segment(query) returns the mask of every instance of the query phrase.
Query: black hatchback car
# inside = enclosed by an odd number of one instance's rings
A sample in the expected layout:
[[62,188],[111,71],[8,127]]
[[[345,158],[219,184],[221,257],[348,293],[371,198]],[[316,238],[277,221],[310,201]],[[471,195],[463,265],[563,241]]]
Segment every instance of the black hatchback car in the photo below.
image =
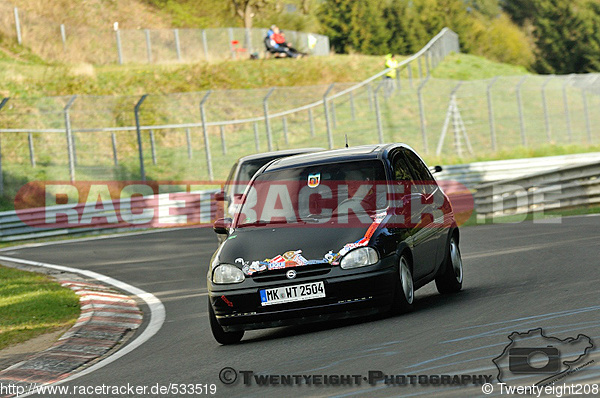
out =
[[214,232],[228,236],[212,257],[208,275],[210,325],[215,339],[223,345],[241,341],[245,330],[257,329],[360,316],[383,312],[401,313],[412,309],[415,290],[434,280],[440,293],[456,293],[462,288],[463,272],[459,244],[459,232],[450,202],[420,157],[408,146],[401,144],[356,147],[294,156],[272,161],[257,172],[244,193],[241,206],[233,219],[220,219],[215,222]]

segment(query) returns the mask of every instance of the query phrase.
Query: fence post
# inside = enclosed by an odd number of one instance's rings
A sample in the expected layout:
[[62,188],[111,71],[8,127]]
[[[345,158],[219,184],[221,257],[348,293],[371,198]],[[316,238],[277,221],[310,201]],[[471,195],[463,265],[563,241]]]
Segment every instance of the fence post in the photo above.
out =
[[379,143],[382,144],[384,143],[383,134],[383,130],[381,118],[379,99],[378,94],[379,94],[379,90],[384,86],[384,81],[381,81],[379,85],[377,87],[374,92],[374,96],[375,112],[377,128],[378,133]]
[[123,63],[123,58],[121,40],[120,36],[120,32],[117,28],[115,31],[116,42],[118,55],[118,62],[121,66]]
[[350,91],[350,103],[351,117],[352,121],[356,121],[355,104],[354,99],[354,95],[353,91]]
[[149,29],[144,29],[146,43],[147,55],[148,63],[151,64],[152,62],[152,53],[151,42],[150,33]]
[[251,33],[249,28],[245,28],[245,42],[246,40],[245,46],[250,56],[254,51],[251,39]]
[[175,45],[176,53],[178,61],[182,61],[181,51],[179,35],[179,29],[173,29]]
[[231,28],[227,28],[228,30],[229,41],[228,45],[230,49],[231,53],[232,59],[236,59],[236,53],[232,44],[232,43],[234,39],[233,32],[233,28],[229,27]]
[[75,180],[74,159],[73,142],[70,117],[69,110],[72,105],[78,96],[73,95],[69,100],[64,108],[64,115],[66,135],[67,143],[68,157],[69,169],[70,181],[74,182]]
[[283,129],[284,139],[286,146],[289,145],[288,132],[288,128],[287,119],[284,115],[282,118],[282,125]]
[[519,82],[516,87],[517,104],[518,106],[519,120],[521,137],[522,145],[527,147],[527,141],[526,137],[524,117],[522,103],[521,91],[521,87],[528,77],[529,76],[524,76]]
[[157,163],[156,153],[155,146],[155,137],[154,132],[151,128],[149,131],[150,142],[151,144],[151,152],[153,165],[156,165]]
[[492,99],[491,92],[492,87],[495,83],[499,77],[495,76],[490,82],[487,87],[487,94],[488,112],[490,135],[492,150],[496,151],[497,148],[496,143],[496,136],[495,127],[494,112]]
[[258,124],[259,123],[255,122],[253,124],[254,137],[255,143],[255,147],[257,152],[260,152],[259,138],[258,129]]
[[186,128],[185,130],[187,147],[188,157],[188,159],[192,159],[192,152],[191,137],[191,133],[189,128]]
[[136,127],[137,138],[140,167],[140,173],[142,181],[146,181],[146,178],[144,165],[143,148],[142,144],[141,129],[139,115],[139,110],[143,102],[144,102],[148,95],[144,94],[136,104],[134,108],[134,112]]
[[207,41],[206,32],[203,28],[202,33],[202,37],[203,49],[206,62],[209,58],[208,50],[208,46]]
[[323,96],[324,114],[325,112],[326,127],[328,138],[329,149],[333,149],[333,139],[330,118],[328,104],[327,97],[333,88],[335,83],[332,83],[328,88]]
[[220,125],[219,127],[221,143],[222,147],[222,154],[225,155],[227,154],[226,144],[225,137],[224,125]]
[[426,132],[425,119],[424,106],[422,94],[423,89],[429,80],[428,76],[419,86],[417,90],[418,96],[419,109],[420,119],[420,123],[422,139],[425,153],[428,153],[428,145]]
[[569,142],[572,142],[572,131],[570,115],[568,102],[567,87],[573,77],[573,75],[569,75],[565,80],[562,87],[563,93],[563,99],[565,114],[565,119],[567,127],[568,139]]
[[333,129],[335,129],[337,128],[337,124],[336,111],[335,104],[333,100],[332,100],[330,104],[331,110],[331,118]]
[[310,129],[310,133],[311,137],[315,137],[315,131],[314,118],[312,108],[309,108],[308,111],[309,121]]
[[206,122],[206,118],[204,106],[208,98],[212,92],[210,89],[205,95],[201,101],[200,104],[201,119],[203,132],[203,137],[204,141],[206,158],[207,164],[207,168],[210,181],[214,179],[213,175],[212,166],[212,162],[209,144],[209,140]]
[[118,166],[118,159],[117,146],[116,135],[113,131],[111,134],[112,147],[113,151],[113,155],[114,165],[117,166]]
[[60,25],[60,30],[63,47],[64,52],[66,53],[66,32],[65,25],[63,24]]
[[591,126],[590,122],[588,102],[587,93],[588,88],[596,82],[600,76],[597,75],[592,77],[591,81],[587,87],[582,88],[582,95],[584,110],[585,121],[586,125],[586,129],[588,144],[592,144]]
[[[1,139],[1,133],[0,135],[0,195],[3,195],[4,187],[3,182],[2,161]],[[4,97],[0,103],[0,112],[2,109],[10,99],[11,98],[7,97],[5,99]]]
[[36,167],[35,155],[34,148],[33,137],[31,132],[29,133],[28,134],[28,142],[30,157],[30,162],[32,167]]
[[267,137],[268,149],[270,151],[274,150],[273,149],[272,140],[271,129],[268,111],[268,98],[271,96],[275,89],[275,87],[271,87],[273,88],[270,88],[263,100],[263,105],[265,124]]
[[544,119],[547,138],[550,143],[551,140],[551,126],[550,128],[548,109],[546,95],[546,88],[547,84],[551,81],[554,76],[555,75],[552,75],[547,78],[546,79],[542,85],[542,102],[544,115]]
[[19,45],[22,45],[22,38],[20,22],[19,16],[18,9],[17,7],[14,7],[14,11],[15,25],[17,37],[17,41]]

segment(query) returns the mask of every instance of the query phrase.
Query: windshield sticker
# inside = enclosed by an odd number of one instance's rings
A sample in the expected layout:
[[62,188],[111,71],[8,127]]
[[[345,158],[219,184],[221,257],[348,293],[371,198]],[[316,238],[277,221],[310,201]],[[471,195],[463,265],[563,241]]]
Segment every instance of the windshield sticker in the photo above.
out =
[[235,263],[241,263],[243,273],[249,276],[257,272],[303,266],[328,263],[332,265],[339,265],[339,260],[351,250],[355,248],[367,246],[376,229],[381,223],[388,213],[384,211],[375,215],[373,222],[367,230],[364,236],[355,242],[346,244],[341,250],[336,253],[330,251],[324,255],[323,259],[317,260],[308,260],[301,255],[302,250],[288,251],[281,255],[278,255],[270,259],[268,258],[263,261],[246,261],[242,258],[236,258]]
[[308,177],[308,187],[311,188],[315,188],[319,186],[320,182],[321,174],[319,173],[315,173],[313,174],[309,174]]

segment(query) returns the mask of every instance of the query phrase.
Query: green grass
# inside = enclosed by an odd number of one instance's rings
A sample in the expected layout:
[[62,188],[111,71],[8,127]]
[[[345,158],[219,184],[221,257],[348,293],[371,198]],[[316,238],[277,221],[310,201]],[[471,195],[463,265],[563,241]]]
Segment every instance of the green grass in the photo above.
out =
[[10,345],[22,342],[39,335],[59,329],[71,326],[79,315],[79,298],[74,292],[43,275],[0,266],[0,350]]
[[445,79],[466,80],[486,79],[498,76],[509,76],[530,74],[525,67],[495,62],[482,57],[468,54],[450,54],[432,73],[433,77]]
[[[326,57],[310,57],[302,59],[281,59],[230,61],[212,63],[147,65],[138,64],[93,66],[89,64],[47,64],[39,59],[27,57],[23,60],[11,58],[0,50],[0,79],[4,82],[0,95],[20,98],[81,94],[96,95],[133,95],[190,92],[206,90],[263,88],[277,86],[303,86],[362,81],[383,69],[384,57],[359,55],[334,55]],[[473,80],[499,75],[515,75],[527,73],[522,67],[498,63],[476,56],[464,54],[453,54],[432,72],[435,78]],[[414,64],[413,73],[418,73]],[[405,70],[402,75],[408,76]]]

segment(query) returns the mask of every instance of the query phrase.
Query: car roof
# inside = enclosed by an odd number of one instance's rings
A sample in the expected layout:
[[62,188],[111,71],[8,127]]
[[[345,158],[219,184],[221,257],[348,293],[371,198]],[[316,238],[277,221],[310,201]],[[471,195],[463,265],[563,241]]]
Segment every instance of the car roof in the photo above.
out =
[[324,151],[324,148],[301,148],[299,149],[292,149],[268,152],[255,154],[244,156],[238,159],[239,164],[249,161],[263,159],[271,158],[276,156],[285,157],[299,154],[310,153],[321,151]]
[[361,146],[330,150],[307,154],[296,155],[275,160],[268,164],[262,172],[268,172],[300,166],[327,163],[334,163],[357,160],[379,159],[385,153],[393,148],[400,147],[404,147],[412,150],[408,145],[397,143],[395,144],[382,144]]

